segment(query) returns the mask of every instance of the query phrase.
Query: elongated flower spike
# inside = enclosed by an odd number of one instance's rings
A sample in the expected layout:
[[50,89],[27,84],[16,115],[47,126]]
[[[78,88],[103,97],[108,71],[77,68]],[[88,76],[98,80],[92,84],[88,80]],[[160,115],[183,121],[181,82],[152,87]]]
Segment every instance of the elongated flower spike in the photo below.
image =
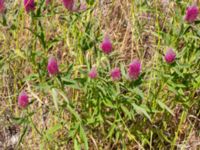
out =
[[73,11],[74,4],[74,0],[63,0],[63,3],[66,9],[70,10],[68,11]]
[[115,81],[120,80],[121,76],[121,72],[119,68],[114,68],[113,71],[112,69],[110,74],[113,81]]
[[29,102],[27,93],[24,91],[23,91],[19,94],[18,99],[18,103],[19,107],[24,108],[26,108]]
[[194,5],[192,6],[187,7],[185,17],[184,15],[184,20],[188,22],[188,23],[192,23],[192,22],[196,21],[197,18],[199,13],[199,10],[197,6]]
[[108,36],[105,36],[101,44],[101,47],[102,51],[106,54],[108,54],[112,52],[112,44]]
[[50,57],[48,61],[47,69],[49,74],[51,75],[55,75],[58,74],[59,70],[58,66],[57,61],[54,57]]
[[174,49],[171,48],[167,49],[167,50],[164,57],[166,62],[169,64],[173,63],[174,62],[176,58],[176,53],[172,50]]
[[128,71],[128,75],[130,79],[137,80],[138,79],[141,72],[141,64],[139,60],[138,59],[134,59],[129,65]]
[[35,4],[34,0],[24,0],[24,5],[26,12],[34,11],[35,9]]
[[4,0],[0,0],[0,13],[3,13],[5,9],[5,4]]
[[89,74],[88,74],[91,79],[93,79],[97,77],[97,71],[96,67],[94,67],[90,70]]

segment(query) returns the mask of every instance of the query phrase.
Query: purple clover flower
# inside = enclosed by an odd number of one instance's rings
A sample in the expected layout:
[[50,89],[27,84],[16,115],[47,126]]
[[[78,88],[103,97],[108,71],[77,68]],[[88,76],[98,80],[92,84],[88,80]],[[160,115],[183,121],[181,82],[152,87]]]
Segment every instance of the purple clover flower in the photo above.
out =
[[46,6],[50,4],[51,2],[51,0],[46,0]]
[[114,68],[113,71],[112,69],[110,74],[113,81],[120,80],[121,76],[121,72],[119,68]]
[[176,54],[173,50],[172,48],[169,48],[166,52],[164,57],[166,62],[169,64],[173,63],[174,62],[176,58]]
[[26,108],[29,102],[27,93],[24,91],[23,91],[19,94],[18,99],[18,105],[22,108]]
[[187,23],[192,23],[193,22],[197,19],[199,12],[198,7],[194,5],[192,6],[187,7],[185,17],[184,16],[185,21],[189,22]]
[[35,9],[35,4],[34,0],[24,0],[24,5],[26,12],[34,11]]
[[137,80],[141,72],[141,64],[139,60],[138,59],[134,59],[129,65],[128,71],[128,75],[130,79],[132,79]]
[[54,57],[50,57],[50,59],[48,61],[47,69],[49,74],[52,75],[56,75],[59,71],[59,70],[58,66],[57,61]]
[[91,79],[93,79],[97,77],[97,72],[96,67],[94,67],[90,70],[89,74],[88,74]]
[[70,10],[68,11],[73,11],[74,4],[74,0],[63,0],[63,3],[66,9]]
[[103,41],[102,40],[101,47],[102,51],[106,54],[109,54],[112,50],[112,44],[109,38],[106,36]]
[[5,5],[4,0],[0,0],[0,13],[3,13],[5,9]]

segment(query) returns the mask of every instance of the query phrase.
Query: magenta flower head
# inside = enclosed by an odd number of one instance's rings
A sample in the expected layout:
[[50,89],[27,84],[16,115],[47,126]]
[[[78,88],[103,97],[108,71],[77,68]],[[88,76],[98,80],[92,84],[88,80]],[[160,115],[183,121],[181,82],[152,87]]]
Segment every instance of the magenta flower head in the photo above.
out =
[[28,107],[27,106],[29,102],[27,93],[24,91],[23,91],[19,94],[18,99],[18,105],[22,108]]
[[0,13],[3,13],[5,9],[5,5],[4,0],[0,0]]
[[89,76],[92,80],[93,79],[97,77],[97,71],[96,67],[94,67],[90,70],[89,75]]
[[59,70],[58,66],[57,61],[54,57],[50,57],[48,61],[47,69],[49,74],[52,75],[56,75],[59,71]]
[[46,5],[49,5],[51,2],[51,0],[46,0]]
[[121,72],[119,68],[114,68],[111,72],[110,74],[113,81],[120,80],[121,76]]
[[63,3],[65,7],[66,8],[71,11],[73,10],[74,4],[74,0],[63,0]]
[[105,37],[104,38],[104,39],[101,44],[101,48],[102,50],[105,54],[109,54],[112,50],[112,44],[109,38],[107,36]]
[[176,58],[176,54],[173,50],[172,48],[169,48],[166,53],[164,59],[165,57],[165,61],[170,64],[174,62]]
[[189,22],[187,23],[192,23],[193,22],[197,19],[199,12],[198,7],[194,5],[195,6],[191,6],[187,7],[185,17],[184,16],[185,21]]
[[24,5],[26,12],[34,11],[35,9],[35,4],[34,0],[24,0]]
[[134,60],[129,64],[128,75],[130,79],[132,79],[137,80],[141,72],[141,64],[139,60],[137,59]]

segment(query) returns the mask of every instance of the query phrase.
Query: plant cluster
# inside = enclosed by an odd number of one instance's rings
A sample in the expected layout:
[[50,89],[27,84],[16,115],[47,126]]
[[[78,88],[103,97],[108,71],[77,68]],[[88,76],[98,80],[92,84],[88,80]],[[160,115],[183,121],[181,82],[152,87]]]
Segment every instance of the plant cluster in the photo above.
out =
[[[192,5],[186,8],[179,24],[180,30],[174,32],[173,21],[170,32],[161,31],[156,35],[160,38],[164,39],[168,45],[164,53],[160,51],[155,64],[147,68],[143,59],[138,57],[131,60],[129,66],[122,62],[115,64],[115,43],[111,39],[109,35],[100,33],[95,33],[96,37],[92,38],[89,30],[92,28],[92,24],[88,23],[85,28],[86,34],[79,39],[77,44],[81,49],[76,51],[74,55],[79,55],[81,65],[60,63],[59,58],[52,51],[53,45],[61,40],[60,36],[54,39],[47,40],[43,20],[45,11],[51,12],[52,6],[52,0],[44,0],[35,2],[34,0],[24,0],[23,4],[25,12],[31,20],[31,24],[30,28],[26,28],[31,34],[31,46],[23,52],[19,50],[18,53],[20,57],[30,65],[31,73],[21,79],[17,99],[21,113],[17,116],[13,117],[13,121],[23,127],[21,136],[18,144],[23,143],[23,138],[28,132],[30,126],[40,136],[41,148],[57,149],[72,142],[74,149],[90,149],[94,143],[94,137],[103,141],[112,141],[114,147],[120,149],[129,149],[134,145],[138,145],[138,149],[148,149],[154,147],[157,149],[169,147],[175,148],[179,135],[182,131],[181,125],[187,118],[186,113],[193,109],[194,113],[199,115],[200,100],[198,91],[200,86],[200,57],[199,42],[200,36],[198,28],[199,21],[198,18],[199,10],[196,5]],[[62,0],[62,7],[66,8],[71,18],[68,20],[64,17],[62,21],[68,21],[77,22],[80,18],[82,13],[93,10],[90,8],[96,4],[92,1],[87,1],[87,9],[85,4],[80,3],[76,4],[74,0]],[[33,119],[34,115],[38,113],[44,106],[54,120],[51,127],[42,130]],[[0,0],[0,11],[3,17],[2,26],[8,26],[7,19],[5,13],[6,9],[4,0]],[[183,105],[181,115],[176,119],[175,107],[180,104]],[[47,105],[40,96],[50,100]],[[34,88],[37,94],[33,94],[29,88]],[[18,28],[17,25],[13,25],[11,30]],[[168,129],[171,124],[175,127],[168,131]],[[38,44],[41,50],[36,50]],[[87,51],[92,51],[89,57]],[[181,49],[179,43],[183,43]],[[175,120],[179,121],[178,126]],[[18,70],[18,72],[23,72],[23,70]]]

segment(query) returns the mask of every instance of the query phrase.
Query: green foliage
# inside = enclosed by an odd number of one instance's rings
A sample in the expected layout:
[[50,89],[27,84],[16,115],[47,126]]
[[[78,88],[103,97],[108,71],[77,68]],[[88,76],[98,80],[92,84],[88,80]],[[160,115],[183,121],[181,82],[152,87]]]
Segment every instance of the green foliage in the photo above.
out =
[[[132,22],[136,26],[131,26],[132,31],[137,33],[135,35],[141,45],[145,23],[137,16],[136,12],[148,13],[152,13],[154,18],[154,30],[149,33],[155,38],[154,45],[155,49],[149,61],[145,58],[145,50],[141,49],[137,54],[143,63],[141,76],[136,80],[130,80],[127,76],[127,60],[120,62],[114,51],[111,55],[106,55],[102,53],[99,46],[102,38],[103,33],[100,21],[94,16],[94,10],[99,3],[93,0],[86,0],[88,9],[83,12],[70,12],[53,2],[50,10],[45,4],[45,0],[42,1],[37,1],[37,10],[28,14],[23,14],[23,10],[19,9],[16,13],[13,12],[2,14],[1,23],[0,27],[7,30],[8,33],[3,33],[6,37],[0,36],[0,44],[1,48],[0,55],[1,78],[3,84],[4,75],[8,75],[11,82],[8,86],[10,94],[7,99],[3,99],[13,111],[12,123],[18,125],[22,128],[17,146],[17,148],[26,148],[26,138],[31,134],[36,137],[39,141],[41,149],[58,149],[67,145],[76,150],[86,149],[85,150],[91,149],[97,144],[102,149],[100,145],[109,143],[113,149],[130,149],[130,146],[137,145],[138,149],[165,149],[169,147],[173,149],[178,149],[178,142],[186,140],[190,135],[191,130],[196,126],[196,120],[190,123],[183,139],[184,126],[187,122],[190,113],[196,115],[197,121],[199,116],[200,96],[200,50],[199,45],[200,35],[199,26],[200,20],[190,24],[183,21],[183,13],[186,7],[186,3],[178,0],[173,1],[176,8],[175,12],[172,9],[166,17],[162,8],[147,0],[137,1],[130,3],[134,9]],[[17,108],[17,95],[22,89],[26,89],[31,100],[27,108],[23,110]],[[47,67],[47,59],[52,55],[58,59],[60,72],[56,75],[52,76],[48,74]],[[166,47],[173,47],[177,55],[175,62],[171,64],[167,64],[163,58]],[[116,66],[120,67],[122,78],[118,81],[112,81],[109,74],[110,70]],[[94,79],[88,78],[88,72],[94,64],[98,69],[98,77]],[[20,36],[24,33],[24,41],[20,41]],[[27,24],[25,24],[26,19],[29,19]],[[50,22],[50,27],[46,24]],[[54,34],[48,34],[53,31]],[[61,50],[61,56],[58,54]],[[5,109],[3,105],[2,112]],[[45,114],[48,114],[45,120]]]

